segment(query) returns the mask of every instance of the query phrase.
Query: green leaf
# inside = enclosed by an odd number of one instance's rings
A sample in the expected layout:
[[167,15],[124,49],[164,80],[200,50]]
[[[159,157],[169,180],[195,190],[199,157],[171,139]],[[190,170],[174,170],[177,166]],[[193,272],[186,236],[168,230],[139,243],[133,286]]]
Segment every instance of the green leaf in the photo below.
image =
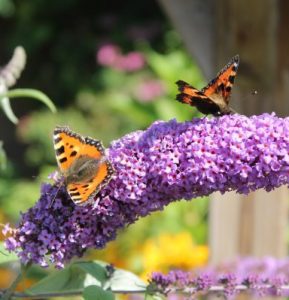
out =
[[25,291],[28,292],[26,293],[33,294],[49,292],[56,292],[63,291],[65,287],[69,281],[70,277],[70,270],[71,269],[67,268],[62,270],[57,270],[47,276]]
[[99,281],[102,284],[106,281],[107,277],[105,268],[98,263],[93,261],[86,261],[88,262],[82,261],[84,262],[77,262],[72,265],[75,266],[79,268],[84,271],[84,272],[89,274]]
[[115,269],[110,279],[108,279],[104,286],[105,289],[111,289],[112,291],[116,291],[133,292],[131,291],[140,292],[145,292],[146,290],[146,283],[137,276],[134,274],[128,271],[120,269]]
[[114,300],[115,298],[114,294],[110,291],[106,291],[101,288],[97,286],[91,286],[93,285],[86,287],[83,292],[83,296],[85,300]]
[[15,115],[11,107],[9,98],[7,97],[3,97],[2,95],[1,101],[1,103],[0,101],[3,110],[8,119],[13,123],[16,124],[18,123],[18,119]]
[[[100,291],[105,292],[106,297],[111,297],[109,298],[93,298],[96,299],[112,299],[113,294],[107,290],[129,292],[146,292],[146,285],[142,280],[132,273],[121,269],[116,269],[108,279],[105,267],[107,263],[95,261],[97,262],[77,262],[62,270],[56,270],[25,291],[30,294],[38,294],[62,292],[81,292],[85,288],[92,286],[92,285],[98,287],[97,291]],[[99,287],[102,283],[104,291]]]
[[[77,263],[76,263],[69,266],[62,270],[55,270],[50,274],[31,287],[25,292],[32,294],[44,293],[59,292],[82,292],[83,288],[90,285],[96,285],[100,286],[100,282],[87,272],[84,268],[80,268]],[[92,273],[96,273],[96,270],[92,268]],[[89,267],[86,268],[89,269]]]
[[82,271],[74,269],[70,267],[66,267],[65,269],[61,270],[55,270],[50,274],[41,280],[30,288],[26,290],[27,293],[32,294],[57,292],[70,291],[77,291],[82,290],[84,281],[85,275]]
[[5,94],[1,95],[2,97],[15,98],[24,97],[28,97],[33,98],[42,102],[54,113],[57,111],[55,106],[50,98],[40,91],[33,89],[14,89],[7,91]]

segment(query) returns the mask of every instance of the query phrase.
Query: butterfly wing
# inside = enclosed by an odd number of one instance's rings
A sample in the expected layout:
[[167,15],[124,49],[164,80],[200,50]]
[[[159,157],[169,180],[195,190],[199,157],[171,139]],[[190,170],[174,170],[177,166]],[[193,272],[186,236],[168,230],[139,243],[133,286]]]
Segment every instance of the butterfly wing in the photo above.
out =
[[67,190],[71,197],[74,202],[79,205],[85,205],[93,201],[94,196],[106,185],[107,185],[111,178],[113,174],[113,168],[111,164],[104,155],[104,148],[100,142],[90,138],[86,136],[85,141],[86,144],[83,147],[82,151],[83,155],[88,155],[91,150],[90,146],[94,147],[93,153],[94,151],[95,158],[99,159],[97,170],[95,174],[88,182],[80,183],[71,183],[67,184]]
[[57,161],[60,171],[65,174],[74,162],[75,160],[79,158],[81,154],[82,148],[85,142],[83,137],[77,134],[72,132],[68,127],[63,127],[57,126],[54,131],[53,140],[54,138],[54,147]]
[[229,97],[231,93],[232,87],[234,83],[235,78],[239,64],[239,55],[235,55],[230,61],[217,75],[214,79],[210,81],[208,85],[201,90],[207,97],[209,97],[214,94],[219,94],[224,100],[227,105],[228,105],[229,101]]
[[113,169],[111,163],[105,158],[104,148],[101,142],[88,137],[83,137],[80,135],[71,131],[68,127],[63,127],[57,126],[54,131],[54,146],[57,160],[60,170],[65,176],[75,164],[76,160],[82,157],[86,157],[91,158],[98,162],[96,171],[93,177],[87,182],[69,182],[66,187],[70,196],[75,203],[80,205],[87,204],[100,190],[104,186],[108,183],[113,173]]
[[175,83],[178,85],[178,89],[180,92],[176,97],[176,98],[179,102],[188,104],[192,106],[195,106],[201,113],[208,114],[214,114],[218,112],[219,110],[219,106],[211,99],[201,91],[193,87],[184,81],[180,80]]

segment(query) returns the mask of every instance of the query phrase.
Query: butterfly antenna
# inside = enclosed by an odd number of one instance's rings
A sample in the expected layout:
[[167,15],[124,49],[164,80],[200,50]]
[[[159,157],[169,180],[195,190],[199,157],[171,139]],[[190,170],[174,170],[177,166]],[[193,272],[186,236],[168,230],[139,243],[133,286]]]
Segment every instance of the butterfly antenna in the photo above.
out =
[[230,112],[230,114],[237,114],[237,111],[230,107],[229,106]]
[[51,208],[53,204],[54,203],[57,196],[60,190],[64,183],[63,181],[59,183],[61,184],[59,185],[57,190],[54,196],[49,205],[49,208]]

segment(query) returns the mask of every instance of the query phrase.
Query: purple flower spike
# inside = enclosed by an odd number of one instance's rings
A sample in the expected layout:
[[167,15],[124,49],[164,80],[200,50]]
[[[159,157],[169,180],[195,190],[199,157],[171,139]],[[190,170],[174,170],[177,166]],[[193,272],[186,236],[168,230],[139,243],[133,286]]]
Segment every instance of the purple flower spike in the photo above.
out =
[[[209,294],[224,295],[225,299],[234,299],[239,293],[244,292],[260,297],[277,296],[288,297],[289,293],[289,275],[288,277],[289,262],[289,258],[279,259],[271,257],[257,258],[247,257],[213,267],[207,267],[191,272],[186,272],[178,270],[173,270],[166,274],[155,272],[151,274],[150,282],[150,286],[153,290],[166,295],[177,292],[190,294],[195,296]],[[181,277],[181,281],[176,279]]]
[[233,115],[210,119],[204,118],[182,123],[172,120],[168,122],[155,122],[145,131],[136,131],[112,143],[107,154],[115,170],[115,175],[108,185],[97,195],[94,207],[78,207],[73,204],[64,187],[60,189],[52,206],[49,207],[57,192],[58,187],[45,184],[42,188],[42,194],[36,205],[23,214],[13,240],[7,241],[7,248],[16,251],[23,261],[31,260],[45,266],[44,257],[60,267],[74,256],[82,256],[87,248],[101,248],[116,237],[117,230],[156,210],[160,210],[172,201],[205,196],[217,191],[224,192],[233,190],[244,194],[257,189],[263,188],[269,191],[289,182],[289,118],[279,118],[272,114],[264,114],[259,116],[246,117],[239,115]]

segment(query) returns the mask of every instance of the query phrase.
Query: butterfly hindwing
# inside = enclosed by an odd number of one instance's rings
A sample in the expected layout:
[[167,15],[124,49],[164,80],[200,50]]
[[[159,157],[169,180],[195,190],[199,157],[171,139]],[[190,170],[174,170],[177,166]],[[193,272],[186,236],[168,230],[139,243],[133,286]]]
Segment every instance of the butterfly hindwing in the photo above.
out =
[[207,96],[201,91],[193,87],[187,83],[181,80],[180,80],[176,82],[176,83],[180,92],[176,97],[176,98],[179,102],[188,104],[192,106],[194,106],[201,112],[205,114],[214,113],[218,111],[219,109],[218,105],[214,103],[214,101]]
[[[75,203],[80,205],[89,203],[92,199],[100,190],[100,189],[108,183],[113,173],[113,170],[112,166],[105,156],[105,151],[101,142],[97,140],[87,137],[83,137],[80,135],[71,131],[68,127],[63,127],[57,126],[54,131],[54,144],[58,165],[65,179],[67,190],[71,198]],[[80,172],[84,169],[85,173],[83,177],[79,177]]]
[[222,97],[227,104],[229,103],[229,97],[231,93],[232,87],[234,83],[235,77],[236,76],[239,64],[239,55],[235,55],[230,61],[217,75],[214,79],[210,81],[208,85],[201,90],[205,95],[209,97],[214,94],[221,94]]
[[108,161],[105,161],[100,163],[96,176],[89,181],[90,182],[80,183],[71,183],[67,184],[67,190],[71,198],[76,204],[80,205],[87,204],[93,200],[93,196],[95,196],[101,189],[104,186],[108,183],[113,173],[113,169],[111,165]]

